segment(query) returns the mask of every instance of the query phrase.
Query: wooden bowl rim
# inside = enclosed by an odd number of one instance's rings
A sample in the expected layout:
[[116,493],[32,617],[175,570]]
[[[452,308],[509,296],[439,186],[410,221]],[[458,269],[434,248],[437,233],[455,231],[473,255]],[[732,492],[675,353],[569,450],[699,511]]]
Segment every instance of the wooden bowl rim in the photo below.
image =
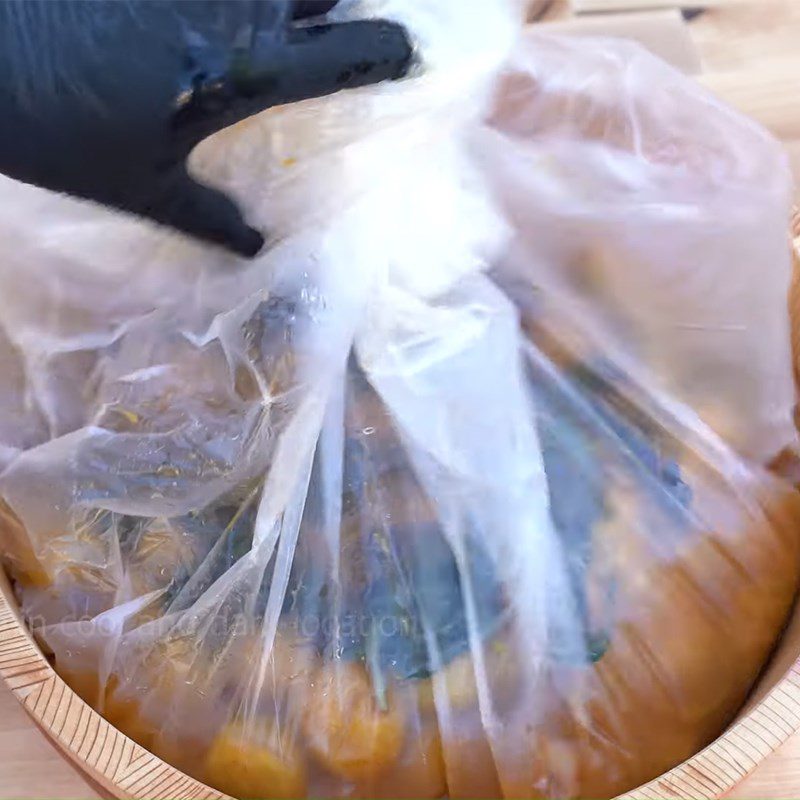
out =
[[[79,698],[59,676],[44,656],[20,617],[9,580],[0,567],[0,677],[37,724],[64,754],[115,797],[125,800],[155,800],[162,798],[189,800],[233,800],[228,796],[190,777],[132,741]],[[615,800],[686,800],[715,800],[730,791],[800,729],[800,660],[799,656],[758,704],[744,714],[716,740],[691,758],[650,782],[620,796]],[[796,257],[800,252],[800,209],[794,209],[792,221]]]
[[[91,778],[117,797],[126,800],[154,800],[161,798],[188,800],[230,800],[227,796],[186,775],[129,739],[78,697],[58,675],[42,653],[20,617],[8,578],[0,569],[0,676],[36,723],[66,756],[74,762]],[[800,661],[799,657],[758,705],[743,716],[715,741],[693,757],[658,778],[621,796],[618,800],[684,800],[689,797],[699,800],[713,800],[724,795],[756,769],[758,765],[800,729]]]

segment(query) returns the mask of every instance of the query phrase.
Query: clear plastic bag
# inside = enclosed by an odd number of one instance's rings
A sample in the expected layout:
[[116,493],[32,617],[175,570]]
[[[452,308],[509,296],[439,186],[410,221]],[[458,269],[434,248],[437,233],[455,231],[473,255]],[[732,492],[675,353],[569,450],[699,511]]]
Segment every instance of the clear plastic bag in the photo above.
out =
[[376,13],[400,18],[418,36],[422,68],[406,81],[273,110],[209,140],[195,153],[195,169],[231,189],[273,234],[270,250],[249,265],[142,224],[12,183],[3,183],[0,349],[16,367],[0,403],[2,529],[23,612],[71,686],[122,730],[176,766],[237,797],[610,797],[656,776],[708,743],[736,713],[780,632],[796,590],[800,560],[800,505],[794,491],[763,466],[795,446],[789,327],[788,176],[779,149],[766,135],[650,56],[623,43],[519,35],[516,4],[468,15],[455,0],[374,3]]

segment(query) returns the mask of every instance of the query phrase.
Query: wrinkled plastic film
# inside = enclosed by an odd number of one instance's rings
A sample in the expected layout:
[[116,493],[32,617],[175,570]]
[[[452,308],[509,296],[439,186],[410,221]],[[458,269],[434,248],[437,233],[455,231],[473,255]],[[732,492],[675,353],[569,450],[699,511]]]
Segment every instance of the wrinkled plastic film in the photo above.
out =
[[[713,428],[744,454],[766,462],[795,434],[785,410],[791,406],[795,388],[784,366],[790,358],[786,315],[772,311],[784,308],[792,268],[784,232],[791,187],[784,155],[763,130],[744,120],[664,64],[630,44],[601,42],[587,49],[579,41],[529,35],[529,45],[518,49],[501,82],[492,117],[492,136],[481,140],[480,153],[515,224],[518,240],[507,263],[558,303],[566,303],[621,357],[635,360],[644,377],[689,405]],[[767,281],[754,263],[770,264]]]
[[793,490],[761,466],[796,446],[788,318],[787,173],[775,143],[655,59],[623,43],[520,35],[520,9],[512,1],[469,15],[456,2],[340,3],[337,16],[386,16],[406,24],[417,44],[418,66],[407,80],[271,110],[205,141],[192,156],[195,171],[231,191],[273,238],[269,250],[247,265],[139,222],[5,181],[0,233],[15,245],[0,260],[0,357],[12,376],[0,397],[0,521],[8,563],[24,613],[63,678],[122,731],[184,771],[236,797],[611,797],[655,777],[708,744],[738,710],[781,630],[797,586],[800,509]]

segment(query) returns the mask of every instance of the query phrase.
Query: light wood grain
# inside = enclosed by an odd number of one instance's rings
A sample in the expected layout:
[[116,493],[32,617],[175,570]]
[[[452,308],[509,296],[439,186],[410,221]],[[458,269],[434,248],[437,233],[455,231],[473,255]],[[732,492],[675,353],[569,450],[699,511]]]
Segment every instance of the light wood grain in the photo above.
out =
[[0,798],[14,798],[18,800],[39,800],[45,797],[57,800],[95,800],[105,795],[99,790],[91,786],[82,772],[70,763],[41,730],[35,724],[11,692],[4,689],[0,692]]
[[709,9],[691,23],[692,35],[702,55],[704,67],[708,72],[721,72],[740,71],[744,77],[746,73],[757,71],[765,60],[779,60],[800,63],[800,4],[795,0],[742,0],[725,6]]
[[762,764],[754,774],[740,783],[728,796],[737,800],[796,800],[800,795],[800,748],[800,741],[794,737]]
[[[140,747],[113,727],[74,694],[55,672],[41,653],[16,612],[15,601],[7,579],[0,572],[0,677],[36,722],[69,759],[81,766],[89,777],[113,797],[137,800],[226,800],[225,796],[185,775]],[[721,797],[757,768],[765,759],[800,729],[800,665],[794,664],[758,706],[739,720],[719,739],[695,757],[648,784],[624,795],[622,800],[684,800],[689,797],[699,800],[714,800]],[[41,775],[36,775],[11,796],[36,796],[41,786]],[[780,647],[788,654],[800,653],[800,629],[799,625]],[[82,797],[98,796],[88,786]],[[22,772],[11,756],[6,762]]]
[[[136,800],[224,800],[225,796],[185,775],[147,751],[117,730],[86,704],[64,683],[41,653],[19,617],[8,580],[0,569],[0,678],[32,718],[66,757],[81,767],[89,778],[111,796]],[[42,775],[35,775],[32,782],[25,784],[22,792],[14,792],[11,796],[35,792]],[[90,785],[81,796],[96,795]],[[18,762],[8,757],[7,763],[19,769]],[[53,797],[49,790],[41,794]]]
[[698,80],[733,107],[764,125],[777,137],[786,141],[800,141],[800,62],[796,56],[780,58],[762,58],[757,67],[748,70],[736,69],[721,71],[705,72]]
[[[9,685],[31,715],[69,757],[84,765],[86,770],[110,795],[127,798],[161,798],[222,800],[222,796],[183,775],[140,748],[91,711],[55,674],[15,612],[15,602],[5,577],[0,574],[0,678]],[[800,727],[800,665],[794,662],[800,647],[800,618],[798,614],[795,626],[790,627],[776,662],[785,657],[789,666],[788,675],[778,670],[779,685],[755,708],[741,719],[718,741],[689,761],[649,784],[625,795],[626,800],[702,798],[709,800],[720,797],[754,769]],[[26,786],[34,796],[40,791],[35,780]]]
[[574,18],[548,20],[536,28],[541,31],[580,36],[621,36],[637,42],[656,55],[687,74],[698,74],[701,70],[701,62],[698,50],[689,32],[689,27],[678,10],[669,10],[635,13],[591,15]]
[[696,0],[571,0],[571,10],[577,14],[582,14],[608,12],[620,12],[685,8],[695,8],[701,6],[723,5],[732,0],[705,0],[701,3]]

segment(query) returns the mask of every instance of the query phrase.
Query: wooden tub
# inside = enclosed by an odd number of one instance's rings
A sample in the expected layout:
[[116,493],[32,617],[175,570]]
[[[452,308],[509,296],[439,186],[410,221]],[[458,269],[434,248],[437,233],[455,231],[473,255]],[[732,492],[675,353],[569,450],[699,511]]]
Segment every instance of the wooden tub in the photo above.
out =
[[[55,671],[20,618],[10,581],[0,568],[0,676],[33,719],[63,753],[114,797],[142,800],[181,800],[228,797],[169,765],[124,735],[78,697]],[[717,740],[690,759],[656,779],[623,795],[624,800],[650,800],[654,798],[703,800],[722,797],[743,780],[787,740],[800,731],[800,602],[795,607],[783,636],[738,718]],[[800,260],[798,256],[789,307],[795,324],[794,350],[795,364],[800,362]],[[793,220],[796,250],[800,254],[800,211]]]
[[[0,571],[0,676],[35,721],[65,755],[78,765],[87,775],[115,797],[147,800],[205,798],[222,798],[226,796],[188,776],[153,755],[117,730],[77,696],[55,672],[20,619],[11,587],[6,575]],[[798,607],[771,662],[738,720],[712,744],[689,760],[657,779],[623,796],[630,799],[673,798],[679,800],[721,797],[733,788],[791,736],[800,730],[800,611]]]

